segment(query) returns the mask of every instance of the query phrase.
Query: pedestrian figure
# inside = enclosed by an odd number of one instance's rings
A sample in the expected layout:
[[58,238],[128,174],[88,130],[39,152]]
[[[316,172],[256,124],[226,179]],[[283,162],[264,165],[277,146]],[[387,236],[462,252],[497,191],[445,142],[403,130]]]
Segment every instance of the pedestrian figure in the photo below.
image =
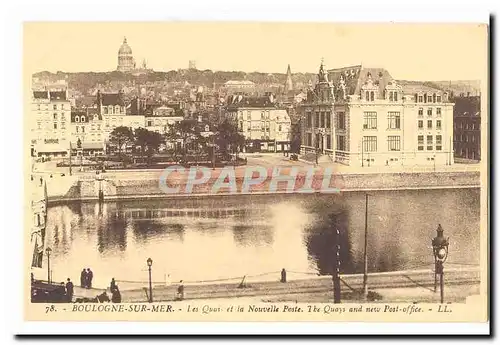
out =
[[183,300],[184,298],[184,287],[183,280],[181,280],[179,286],[177,290],[177,299],[179,300]]
[[87,273],[84,267],[82,270],[80,279],[81,285],[82,288],[86,288],[87,286]]
[[74,286],[70,279],[71,278],[67,278],[66,289],[66,293],[67,301],[70,302],[72,301],[72,299],[74,291]]
[[284,267],[281,272],[281,278],[280,282],[282,283],[286,283],[287,279],[286,281],[286,271]]
[[87,281],[86,288],[88,288],[88,289],[92,288],[92,286],[93,272],[89,269],[91,268],[87,268],[87,276],[86,283]]
[[105,290],[104,292],[96,297],[96,298],[99,303],[110,302],[109,296],[107,294]]
[[115,285],[115,289],[112,292],[112,297],[111,299],[112,303],[121,303],[121,294],[117,285]]
[[110,284],[110,288],[111,294],[117,287],[117,286],[114,278],[113,277]]
[[40,186],[44,185],[43,184],[43,179],[44,178],[40,177]]

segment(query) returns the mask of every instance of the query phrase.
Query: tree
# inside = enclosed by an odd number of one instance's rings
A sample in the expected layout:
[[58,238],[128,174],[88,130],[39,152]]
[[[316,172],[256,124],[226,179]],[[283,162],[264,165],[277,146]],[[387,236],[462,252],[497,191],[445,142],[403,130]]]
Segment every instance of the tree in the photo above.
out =
[[179,140],[181,140],[182,146],[182,153],[184,160],[187,154],[188,144],[192,142],[197,138],[196,131],[196,121],[191,119],[186,119],[169,126],[169,129],[166,135],[168,141],[175,143]]
[[110,137],[109,141],[110,143],[118,148],[118,153],[121,157],[121,152],[123,147],[126,146],[125,147],[134,140],[134,135],[130,127],[120,126],[115,128],[114,128],[112,132],[110,133]]
[[140,146],[141,150],[141,158],[143,157],[147,146],[148,140],[149,134],[150,136],[150,131],[144,128],[140,127],[140,128],[135,129],[134,134],[135,144],[136,146]]
[[239,132],[237,126],[233,123],[226,120],[220,124],[217,128],[216,142],[222,152],[226,154],[231,153],[236,153],[236,157],[240,149],[245,145],[245,139],[243,135]]

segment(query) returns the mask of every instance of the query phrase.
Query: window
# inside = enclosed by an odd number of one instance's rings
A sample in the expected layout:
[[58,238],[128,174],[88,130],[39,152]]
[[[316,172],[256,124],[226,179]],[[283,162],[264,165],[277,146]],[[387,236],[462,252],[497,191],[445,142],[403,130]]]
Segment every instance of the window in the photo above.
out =
[[437,130],[441,130],[441,120],[436,120],[436,128]]
[[427,110],[427,114],[428,116],[432,116],[432,108],[428,108]]
[[436,97],[436,102],[439,103],[441,102],[441,97],[442,96],[438,95]]
[[61,129],[65,129],[65,122],[61,122]]
[[57,110],[57,104],[54,104],[53,106],[53,110]]
[[249,120],[247,123],[247,131],[251,131],[251,123]]
[[326,113],[326,128],[331,128],[331,113],[332,112],[328,111]]
[[424,96],[420,95],[418,97],[418,102],[421,103],[423,102],[423,97]]
[[76,133],[79,133],[79,126],[76,126]]
[[400,112],[388,112],[388,128],[391,129],[400,129]]
[[398,100],[398,93],[394,91],[390,91],[392,92],[389,92],[389,101],[392,101],[397,102]]
[[312,116],[311,112],[307,112],[306,115],[307,124],[307,128],[311,128],[312,126]]
[[107,107],[103,107],[104,114],[108,114],[108,110]]
[[65,118],[65,114],[63,113],[61,113],[61,121],[65,121],[66,119]]
[[340,112],[338,113],[337,114],[337,128],[340,129],[345,130],[346,126],[345,125],[345,114],[344,112]]
[[428,97],[427,95],[427,101],[428,103],[432,103],[433,98],[432,97],[430,94]]
[[437,116],[441,116],[441,108],[437,107],[439,108],[436,108],[436,114]]
[[436,104],[436,95],[434,92],[432,100],[434,104],[435,102]]
[[423,120],[418,120],[418,127],[419,129],[423,129]]
[[251,111],[247,111],[247,120],[251,120]]
[[332,147],[331,139],[331,135],[326,135],[326,147],[327,149],[331,149]]
[[312,133],[307,133],[307,138],[306,145],[308,146],[312,146]]
[[321,112],[321,128],[325,128],[325,112]]
[[101,129],[100,124],[97,124],[97,130],[100,131]]
[[418,111],[418,116],[423,116],[423,108],[419,108]]
[[261,113],[261,119],[265,119],[265,114],[263,110]]
[[64,110],[64,104],[61,104],[61,110]]
[[83,134],[85,131],[85,127],[83,126],[81,128]]
[[428,129],[432,129],[432,120],[428,120],[427,123],[427,127]]
[[377,137],[375,136],[367,136],[363,137],[363,151],[366,152],[376,152],[377,150]]
[[282,131],[282,127],[281,123],[278,127],[278,131],[281,132]]
[[424,147],[424,137],[423,135],[419,135],[418,138],[418,149],[419,151],[423,151]]
[[433,149],[433,136],[431,135],[427,135],[427,149],[428,151],[432,151]]
[[57,113],[54,113],[53,116],[53,120],[56,121],[57,121]]
[[374,91],[371,91],[370,94],[370,100],[373,101],[374,101]]
[[396,92],[394,92],[394,101],[397,102],[398,100],[398,93]]
[[369,91],[366,91],[366,97],[365,97],[368,102],[370,99],[370,95]]
[[363,125],[363,129],[377,129],[377,113],[375,112],[364,112]]
[[315,121],[314,125],[315,127],[319,127],[319,121],[320,123],[319,116],[320,118],[319,112],[315,112]]
[[147,126],[153,126],[153,121],[152,120],[148,120],[147,122]]
[[436,150],[442,150],[442,137],[441,135],[437,135],[436,138]]
[[57,123],[54,123],[53,126],[54,129],[57,129]]
[[266,112],[266,119],[270,119],[270,112],[268,109]]
[[391,151],[400,151],[400,136],[388,136],[387,143],[388,141],[388,150]]
[[85,116],[81,116],[81,122],[85,122]]

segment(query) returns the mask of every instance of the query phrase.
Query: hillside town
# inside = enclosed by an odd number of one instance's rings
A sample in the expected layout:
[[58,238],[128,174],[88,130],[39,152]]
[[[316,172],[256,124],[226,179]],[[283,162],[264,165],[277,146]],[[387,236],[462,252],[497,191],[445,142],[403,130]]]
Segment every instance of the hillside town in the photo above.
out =
[[[293,74],[289,64],[285,74],[262,74],[252,82],[246,73],[197,71],[195,61],[189,61],[189,69],[160,73],[148,68],[145,58],[138,67],[129,41],[125,38],[119,47],[115,71],[94,78],[92,73],[85,74],[88,78],[69,74],[41,72],[33,76],[31,112],[31,155],[36,159],[68,158],[72,156],[97,157],[119,150],[134,152],[139,146],[150,155],[183,151],[205,153],[209,156],[220,151],[232,153],[263,152],[281,153],[310,161],[327,161],[355,167],[376,166],[453,165],[455,160],[477,162],[481,158],[480,94],[477,82],[424,82],[393,79],[388,69],[356,65],[329,69],[323,61],[319,62],[317,74]],[[94,79],[96,84],[80,82]]]

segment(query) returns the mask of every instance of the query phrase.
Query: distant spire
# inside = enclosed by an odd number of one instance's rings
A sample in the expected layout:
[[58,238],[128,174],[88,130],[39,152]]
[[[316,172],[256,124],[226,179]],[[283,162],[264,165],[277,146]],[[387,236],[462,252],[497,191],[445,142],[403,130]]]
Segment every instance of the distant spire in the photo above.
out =
[[291,69],[290,64],[288,64],[287,73],[287,77],[284,88],[284,92],[285,94],[291,91],[293,91],[293,85]]

